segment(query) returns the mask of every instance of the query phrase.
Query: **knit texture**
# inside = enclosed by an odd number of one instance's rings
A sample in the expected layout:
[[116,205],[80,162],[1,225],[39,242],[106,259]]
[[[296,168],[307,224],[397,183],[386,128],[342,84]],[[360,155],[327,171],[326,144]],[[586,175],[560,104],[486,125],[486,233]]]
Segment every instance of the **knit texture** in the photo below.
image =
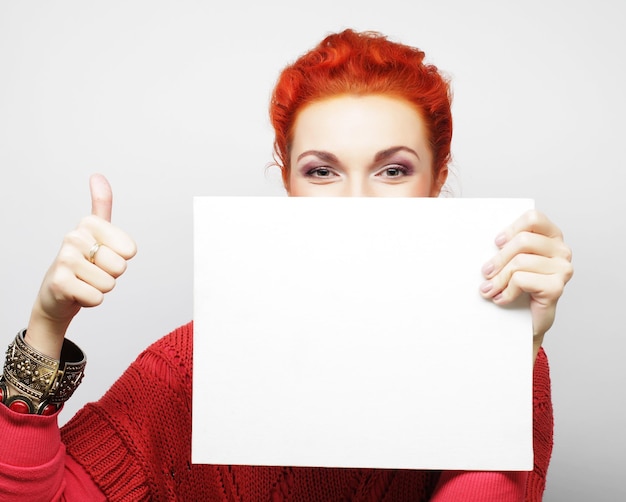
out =
[[[155,343],[142,353],[100,401],[87,405],[61,429],[61,434],[68,453],[82,465],[110,501],[204,501],[211,502],[242,501],[302,502],[321,501],[428,501],[435,490],[440,476],[439,471],[231,466],[198,465],[190,463],[191,443],[192,322],[179,328]],[[535,366],[534,409],[534,427],[535,469],[527,478],[526,501],[540,501],[545,485],[545,478],[552,448],[552,413],[547,359],[541,350]]]

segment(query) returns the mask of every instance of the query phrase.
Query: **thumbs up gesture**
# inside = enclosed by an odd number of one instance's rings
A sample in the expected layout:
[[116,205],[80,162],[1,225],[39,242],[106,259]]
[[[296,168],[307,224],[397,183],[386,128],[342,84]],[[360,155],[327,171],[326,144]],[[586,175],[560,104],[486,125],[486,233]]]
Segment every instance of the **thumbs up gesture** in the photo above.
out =
[[96,174],[90,177],[90,186],[92,207],[91,214],[82,219],[77,228],[67,234],[55,259],[45,276],[34,305],[28,326],[25,339],[30,346],[50,357],[59,358],[64,336],[70,322],[82,307],[92,307],[101,304],[105,295],[115,287],[116,279],[126,271],[127,263],[136,253],[136,244],[125,232],[111,224],[112,202],[112,189],[104,176]]

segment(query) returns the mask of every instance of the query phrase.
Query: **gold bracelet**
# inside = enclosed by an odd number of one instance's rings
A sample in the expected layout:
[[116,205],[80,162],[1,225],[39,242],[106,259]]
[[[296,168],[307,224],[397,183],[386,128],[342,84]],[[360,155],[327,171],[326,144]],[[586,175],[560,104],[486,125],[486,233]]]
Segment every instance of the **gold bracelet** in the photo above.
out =
[[85,355],[79,347],[69,340],[65,339],[62,347],[61,360],[51,358],[37,351],[28,345],[24,339],[25,330],[19,332],[7,350],[3,374],[0,380],[0,390],[2,402],[15,411],[22,413],[51,414],[58,410],[71,396],[82,381],[86,364]]

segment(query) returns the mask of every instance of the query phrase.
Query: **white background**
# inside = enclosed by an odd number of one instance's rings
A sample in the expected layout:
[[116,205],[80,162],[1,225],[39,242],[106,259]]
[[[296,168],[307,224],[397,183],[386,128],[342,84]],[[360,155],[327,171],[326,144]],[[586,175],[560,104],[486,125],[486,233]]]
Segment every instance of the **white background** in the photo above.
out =
[[561,302],[556,323],[544,342],[551,361],[556,425],[555,444],[545,501],[614,501],[626,497],[623,476],[626,420],[623,309],[625,272],[623,159],[626,74],[623,2],[616,1],[372,1],[263,2],[133,1],[0,2],[0,331],[6,344],[26,322],[37,288],[63,237],[89,209],[88,176],[95,171],[106,173],[115,189],[114,221],[135,237],[140,251],[116,289],[100,308],[80,313],[69,333],[90,355],[87,379],[63,413],[63,422],[84,402],[98,398],[146,345],[192,317],[192,195],[281,195],[279,176],[270,168],[272,137],[266,114],[269,94],[280,69],[330,32],[349,27],[382,31],[395,40],[423,48],[429,59],[452,77],[454,91],[456,195],[467,197],[529,197],[561,227],[574,252],[575,274]]

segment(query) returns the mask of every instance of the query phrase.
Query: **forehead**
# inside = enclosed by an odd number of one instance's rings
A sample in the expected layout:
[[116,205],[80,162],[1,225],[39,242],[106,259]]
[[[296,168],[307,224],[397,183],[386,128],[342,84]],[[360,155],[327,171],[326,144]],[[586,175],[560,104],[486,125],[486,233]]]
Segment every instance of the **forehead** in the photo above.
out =
[[428,150],[428,144],[426,128],[420,113],[409,103],[401,99],[382,95],[368,95],[362,96],[344,95],[314,102],[300,111],[295,123],[292,147],[292,155],[310,149],[318,149],[341,153],[343,151],[377,151],[391,146],[404,145],[419,151]]

